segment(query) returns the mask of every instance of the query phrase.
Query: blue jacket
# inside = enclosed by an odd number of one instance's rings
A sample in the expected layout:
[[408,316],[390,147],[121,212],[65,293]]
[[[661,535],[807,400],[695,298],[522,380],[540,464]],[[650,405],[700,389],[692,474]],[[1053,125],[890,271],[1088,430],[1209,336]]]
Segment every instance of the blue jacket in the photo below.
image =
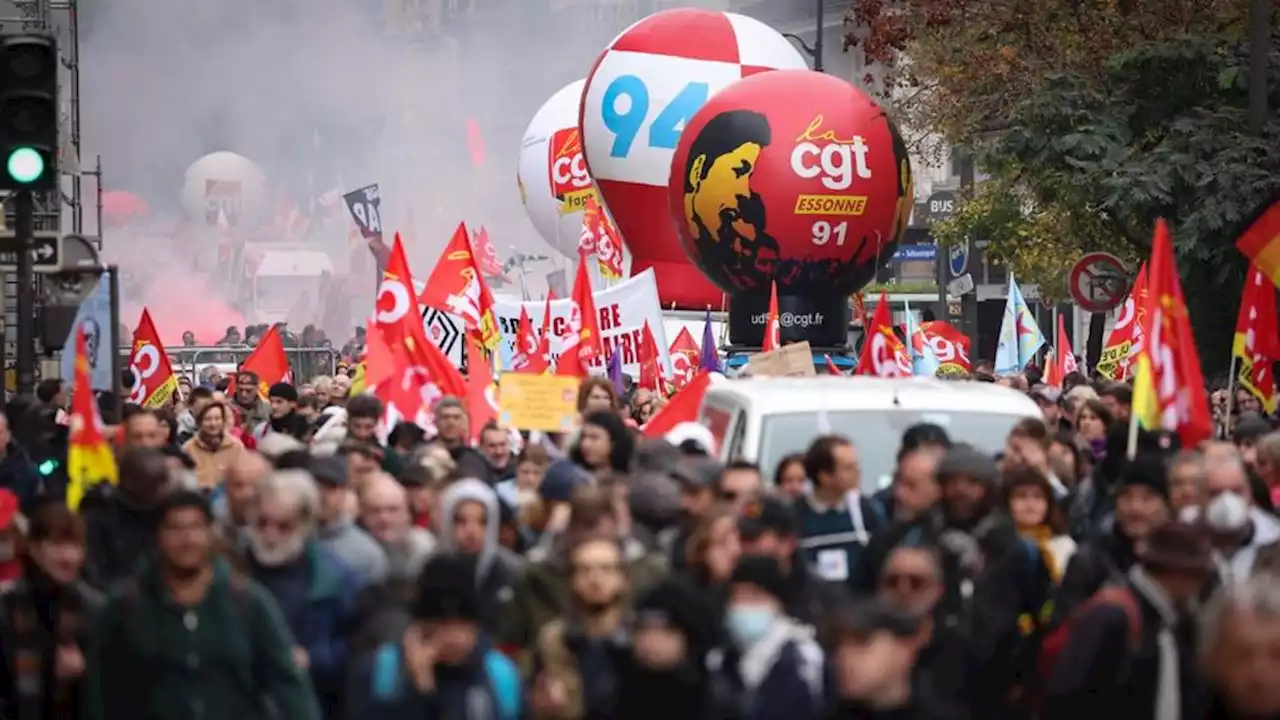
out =
[[404,664],[402,642],[386,643],[361,661],[352,675],[352,683],[347,692],[347,720],[450,720],[457,717],[472,720],[519,720],[523,715],[523,697],[519,672],[510,660],[493,648],[483,635],[469,662],[459,667],[437,666],[435,692],[425,695],[417,691]]
[[31,506],[31,501],[38,495],[42,488],[41,479],[28,453],[18,443],[11,441],[5,449],[5,456],[0,459],[0,487],[9,489],[17,496],[20,506],[25,510]]
[[721,656],[709,658],[716,716],[738,720],[792,720],[796,718],[817,716],[828,701],[829,686],[828,671],[822,649],[809,635],[809,631],[787,618],[778,623],[756,647],[744,652],[731,645]]
[[254,575],[276,599],[281,608],[294,639],[307,653],[311,678],[326,717],[336,717],[341,706],[341,692],[349,655],[349,638],[356,622],[355,601],[361,585],[357,574],[338,560],[315,541],[310,540],[297,569],[304,582],[293,583],[272,570],[255,566]]

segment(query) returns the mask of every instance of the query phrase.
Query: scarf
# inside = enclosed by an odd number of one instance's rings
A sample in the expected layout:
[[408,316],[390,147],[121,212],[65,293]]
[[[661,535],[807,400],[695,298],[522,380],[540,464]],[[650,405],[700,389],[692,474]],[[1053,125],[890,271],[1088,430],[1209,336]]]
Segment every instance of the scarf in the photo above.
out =
[[1153,720],[1181,720],[1180,661],[1178,646],[1174,631],[1179,619],[1178,613],[1166,591],[1153,580],[1139,564],[1129,570],[1129,580],[1138,594],[1154,607],[1160,618],[1160,627],[1157,634],[1158,668]]
[[1053,538],[1053,533],[1047,525],[1042,524],[1028,527],[1024,526],[1018,526],[1018,533],[1022,538],[1034,542],[1040,551],[1041,557],[1045,559],[1045,564],[1050,574],[1052,582],[1057,585],[1061,579],[1060,561],[1053,553],[1048,544]]

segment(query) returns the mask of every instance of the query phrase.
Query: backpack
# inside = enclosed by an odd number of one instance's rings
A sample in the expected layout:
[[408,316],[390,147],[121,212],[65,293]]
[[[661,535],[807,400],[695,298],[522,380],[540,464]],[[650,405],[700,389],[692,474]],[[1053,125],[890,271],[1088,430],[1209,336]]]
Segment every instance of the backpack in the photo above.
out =
[[1105,585],[1079,607],[1073,610],[1067,619],[1047,634],[1042,641],[1037,665],[1042,687],[1047,687],[1059,657],[1069,641],[1072,627],[1077,620],[1091,609],[1106,605],[1116,606],[1123,610],[1127,621],[1127,653],[1119,682],[1124,682],[1129,668],[1128,660],[1140,649],[1143,627],[1143,618],[1138,599],[1127,585]]
[[[506,657],[490,649],[484,656],[485,671],[495,702],[499,720],[519,720],[522,708],[521,681],[515,665]],[[371,677],[371,692],[374,699],[380,702],[393,702],[401,696],[404,686],[401,669],[402,665],[401,648],[398,642],[388,642],[379,646],[375,653]]]

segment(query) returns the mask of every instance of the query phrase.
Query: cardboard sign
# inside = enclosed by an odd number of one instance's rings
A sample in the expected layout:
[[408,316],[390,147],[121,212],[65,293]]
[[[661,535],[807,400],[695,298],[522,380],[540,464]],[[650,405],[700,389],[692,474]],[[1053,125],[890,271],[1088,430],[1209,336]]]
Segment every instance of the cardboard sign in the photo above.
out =
[[747,373],[754,376],[785,377],[816,376],[811,348],[807,341],[787,345],[777,350],[750,355],[747,365]]
[[576,426],[578,416],[576,402],[579,384],[579,378],[544,374],[504,373],[500,379],[499,406],[499,421],[502,426],[522,430],[537,430],[549,432],[562,432],[571,430]]

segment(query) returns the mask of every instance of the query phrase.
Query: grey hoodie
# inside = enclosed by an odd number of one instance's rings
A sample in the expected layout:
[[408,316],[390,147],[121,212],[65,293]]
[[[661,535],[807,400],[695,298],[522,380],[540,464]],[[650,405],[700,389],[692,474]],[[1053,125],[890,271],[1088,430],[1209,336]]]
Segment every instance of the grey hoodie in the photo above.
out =
[[456,550],[452,528],[454,515],[458,504],[467,501],[478,502],[486,508],[486,532],[484,545],[477,560],[477,581],[481,583],[495,563],[499,563],[513,575],[523,566],[523,559],[517,554],[501,546],[499,542],[500,516],[499,500],[494,490],[482,481],[471,478],[464,478],[449,485],[441,495],[440,504],[441,511],[437,520],[439,531],[438,543],[441,550],[451,552]]
[[389,570],[389,564],[386,554],[377,542],[349,518],[344,518],[329,526],[321,528],[318,533],[318,538],[322,545],[331,552],[361,578],[363,584],[376,584],[386,580]]

